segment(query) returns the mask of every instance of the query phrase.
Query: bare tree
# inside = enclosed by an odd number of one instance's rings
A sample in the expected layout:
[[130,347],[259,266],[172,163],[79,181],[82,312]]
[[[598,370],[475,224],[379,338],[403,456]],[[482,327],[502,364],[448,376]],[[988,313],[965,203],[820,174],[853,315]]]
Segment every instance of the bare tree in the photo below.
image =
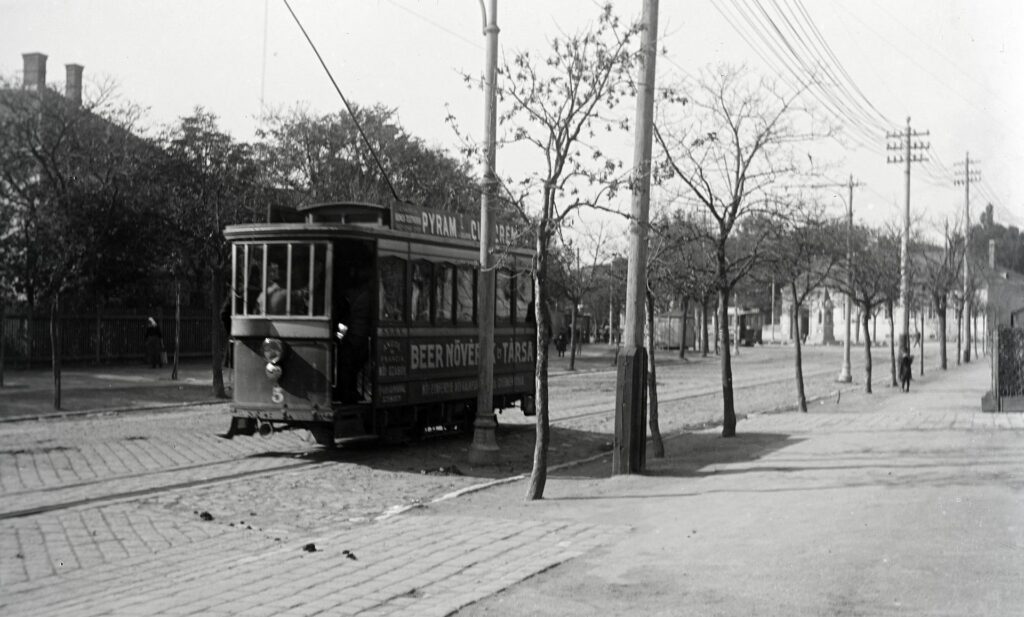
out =
[[661,174],[681,183],[685,194],[695,199],[710,216],[709,241],[714,254],[720,330],[722,343],[721,366],[723,402],[723,437],[736,435],[736,418],[733,394],[728,318],[730,295],[735,285],[750,271],[763,252],[763,238],[769,226],[751,227],[741,243],[737,242],[738,232],[750,222],[779,215],[780,203],[773,199],[773,189],[781,179],[796,175],[799,170],[793,147],[813,136],[814,128],[796,125],[803,111],[797,104],[799,93],[784,93],[769,79],[754,80],[744,69],[722,67],[705,75],[692,91],[693,113],[684,118],[674,118],[672,112],[681,112],[675,99],[664,101],[661,110],[666,119],[660,120],[655,135],[663,153]]
[[879,230],[863,227],[854,227],[852,239],[852,257],[849,268],[839,268],[832,280],[832,286],[849,295],[860,311],[864,337],[865,363],[865,393],[872,393],[871,319],[874,313],[889,299],[898,296],[900,276],[899,237]]
[[[794,357],[796,396],[799,411],[806,412],[807,408],[802,365],[802,338],[804,334],[800,330],[800,310],[812,295],[822,289],[831,278],[835,269],[845,258],[845,248],[834,241],[842,235],[840,221],[826,216],[821,208],[815,204],[800,202],[793,207],[793,215],[780,223],[778,233],[770,246],[766,270],[770,270],[781,284],[788,288],[794,325]],[[763,284],[770,275],[766,273],[760,277]]]
[[[629,127],[624,99],[632,95],[629,74],[637,58],[632,43],[638,32],[638,26],[623,24],[607,3],[594,24],[576,34],[564,34],[553,40],[546,57],[535,57],[528,51],[518,52],[499,66],[498,96],[505,109],[498,118],[506,134],[505,139],[539,155],[536,171],[516,181],[504,180],[507,201],[518,208],[534,239],[535,316],[537,325],[536,402],[536,443],[527,500],[542,499],[547,476],[547,455],[550,438],[548,399],[548,348],[551,337],[549,274],[551,244],[563,222],[582,207],[603,207],[624,176],[623,165],[605,154],[601,136]],[[539,202],[539,208],[528,207]]]

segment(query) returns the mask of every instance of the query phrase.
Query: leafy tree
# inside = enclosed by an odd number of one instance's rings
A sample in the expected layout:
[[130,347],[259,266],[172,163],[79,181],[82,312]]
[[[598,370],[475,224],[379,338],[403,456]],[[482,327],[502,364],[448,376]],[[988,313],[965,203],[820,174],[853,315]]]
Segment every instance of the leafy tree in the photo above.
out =
[[77,304],[89,297],[102,299],[120,289],[141,285],[155,256],[146,242],[147,223],[153,210],[146,187],[154,149],[134,133],[139,110],[115,99],[111,85],[103,86],[80,105],[45,87],[27,91],[6,85],[0,88],[0,219],[3,223],[0,256],[0,288],[23,297],[31,315],[41,302],[49,303],[51,323],[51,344],[54,379],[54,408],[61,408],[60,319],[63,304]]
[[814,130],[795,125],[802,111],[796,104],[798,94],[783,93],[769,79],[754,80],[742,69],[723,67],[702,78],[692,91],[687,109],[693,108],[692,114],[684,117],[673,98],[662,103],[662,116],[654,134],[662,150],[661,174],[666,180],[680,184],[682,193],[698,202],[709,217],[716,274],[716,286],[722,346],[721,365],[723,401],[723,437],[736,435],[736,417],[733,393],[728,320],[729,298],[734,288],[759,261],[770,226],[746,223],[779,216],[781,204],[772,198],[773,189],[781,179],[794,176],[799,170],[793,146],[814,134]]
[[[826,216],[820,207],[807,203],[799,203],[794,208],[794,214],[780,223],[777,233],[770,245],[766,261],[767,269],[774,273],[778,283],[785,286],[789,292],[794,326],[794,358],[797,407],[802,413],[807,411],[802,362],[802,340],[803,334],[800,330],[800,312],[807,299],[823,288],[832,277],[834,271],[845,258],[845,249],[834,241],[844,233],[840,221]],[[763,274],[758,278],[765,284],[767,277]]]
[[[347,112],[316,115],[301,107],[266,115],[257,131],[259,156],[265,164],[275,185],[289,189],[297,201],[317,202],[345,200],[390,203],[396,199],[436,209],[472,213],[479,207],[479,193],[467,161],[461,161],[409,134],[398,123],[396,110],[379,105],[372,107],[356,107],[354,120]],[[360,127],[373,149],[368,148],[359,133]]]
[[[250,145],[236,142],[228,135],[218,129],[216,115],[197,107],[192,115],[181,118],[177,124],[168,128],[163,135],[163,143],[168,156],[163,170],[176,186],[168,213],[177,232],[170,240],[173,253],[171,268],[176,282],[208,275],[211,321],[219,324],[219,313],[224,297],[226,270],[230,262],[228,247],[222,231],[226,225],[260,220],[271,197],[262,181],[262,170]],[[225,397],[222,363],[224,352],[225,333],[216,328],[211,328],[211,364],[214,396]]]

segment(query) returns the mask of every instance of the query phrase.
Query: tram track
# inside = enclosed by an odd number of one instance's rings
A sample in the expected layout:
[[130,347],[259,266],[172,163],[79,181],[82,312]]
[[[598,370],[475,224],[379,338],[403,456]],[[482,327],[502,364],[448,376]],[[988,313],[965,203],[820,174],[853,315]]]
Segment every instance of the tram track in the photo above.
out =
[[[666,397],[659,394],[659,405],[718,394],[722,391],[720,387],[710,387],[695,391],[686,392]],[[614,407],[607,409],[603,409],[556,418],[552,418],[550,422],[553,425],[561,425],[571,421],[614,413]],[[734,385],[734,392],[781,383],[791,380],[792,376],[765,379],[750,383],[739,385]],[[821,369],[821,370],[804,373],[805,379],[829,374],[835,372],[830,369]]]
[[[238,469],[242,464],[260,459],[258,454],[203,462],[165,469],[153,470],[74,483],[6,493],[3,497],[5,502],[20,501],[27,505],[0,512],[0,521],[29,517],[68,509],[86,507],[152,496],[179,490],[190,489],[323,465],[347,462],[323,455],[324,450],[309,450],[290,453],[291,462],[267,465],[256,469]],[[614,414],[614,406],[604,406],[600,409],[551,419],[551,425],[562,426],[590,418]],[[660,398],[662,404],[695,399],[719,394],[720,388],[708,387]],[[735,386],[740,391],[786,382],[792,376],[777,376]],[[830,368],[806,373],[807,378],[819,377],[830,373]]]
[[[59,500],[44,504],[0,512],[0,521],[25,517],[63,510],[155,495],[172,491],[193,488],[280,472],[327,464],[334,461],[304,460],[298,462],[256,469],[224,473],[202,478],[167,482],[154,486],[116,490],[99,495]],[[180,475],[212,468],[222,465],[236,464],[246,459],[235,458],[208,462],[156,471],[124,475],[78,483],[4,494],[4,500],[42,495],[79,492],[86,488],[113,483],[125,484],[135,480],[166,475]]]

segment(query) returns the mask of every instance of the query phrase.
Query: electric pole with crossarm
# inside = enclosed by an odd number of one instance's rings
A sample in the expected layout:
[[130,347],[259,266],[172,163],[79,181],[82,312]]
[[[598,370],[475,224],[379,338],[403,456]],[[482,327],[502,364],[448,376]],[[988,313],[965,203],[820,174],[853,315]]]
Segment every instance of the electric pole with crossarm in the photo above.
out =
[[900,348],[902,353],[909,353],[909,242],[910,220],[911,163],[927,161],[923,154],[914,154],[929,148],[930,144],[912,139],[929,135],[928,131],[913,131],[908,117],[905,132],[887,132],[887,138],[894,141],[887,144],[887,150],[903,153],[887,156],[887,163],[905,163],[905,202],[900,260],[900,304],[902,308],[902,320],[900,338]]
[[961,185],[965,186],[964,209],[964,250],[963,273],[963,300],[962,305],[963,316],[961,320],[963,327],[963,340],[965,344],[963,350],[963,360],[965,364],[970,362],[971,330],[972,291],[970,283],[970,185],[971,181],[980,181],[980,171],[976,167],[978,161],[971,160],[968,151],[963,162],[954,164],[958,168],[954,185]]

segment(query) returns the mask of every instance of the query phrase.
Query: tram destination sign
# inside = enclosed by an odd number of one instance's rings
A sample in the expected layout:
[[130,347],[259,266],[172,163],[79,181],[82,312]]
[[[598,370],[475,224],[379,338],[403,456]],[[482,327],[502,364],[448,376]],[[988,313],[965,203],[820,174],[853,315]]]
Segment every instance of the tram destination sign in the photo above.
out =
[[[469,215],[418,207],[406,204],[393,204],[392,209],[392,229],[443,238],[467,240],[479,243],[479,220]],[[506,225],[498,223],[495,230],[495,240],[498,244],[506,246],[522,246],[524,240],[512,225]]]

